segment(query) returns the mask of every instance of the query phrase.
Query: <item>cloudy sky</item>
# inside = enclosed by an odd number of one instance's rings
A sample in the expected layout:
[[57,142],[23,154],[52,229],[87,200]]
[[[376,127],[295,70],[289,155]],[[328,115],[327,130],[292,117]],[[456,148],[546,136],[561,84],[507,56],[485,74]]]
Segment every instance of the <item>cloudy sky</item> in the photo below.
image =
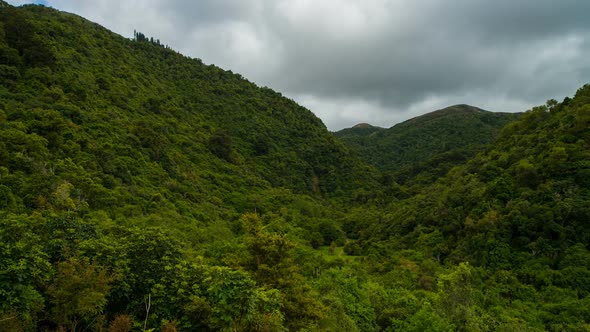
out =
[[[465,103],[493,111],[523,111],[552,98],[560,100],[590,80],[590,0],[263,0],[46,0],[36,2],[88,18],[123,36],[132,37],[134,29],[159,39],[177,51],[241,74],[257,84],[275,89],[310,109],[333,131],[362,122],[386,127],[415,116],[454,104]],[[14,6],[34,1],[7,0]]]

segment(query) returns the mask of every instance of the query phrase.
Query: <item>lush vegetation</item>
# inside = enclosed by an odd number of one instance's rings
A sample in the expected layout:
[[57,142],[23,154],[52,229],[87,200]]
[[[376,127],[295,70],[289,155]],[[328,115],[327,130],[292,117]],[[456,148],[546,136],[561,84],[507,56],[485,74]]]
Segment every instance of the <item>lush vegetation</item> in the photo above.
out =
[[[366,162],[384,171],[393,172],[414,167],[418,164],[427,162],[435,156],[446,153],[453,153],[468,156],[473,156],[485,145],[493,142],[502,127],[518,118],[519,114],[509,113],[493,113],[467,105],[456,105],[411,119],[386,129],[363,124],[336,132],[336,136],[345,143]],[[467,157],[453,162],[465,161]]]
[[[137,31],[133,40],[125,39],[77,16],[38,6],[10,7],[0,1],[0,331],[454,331],[497,331],[588,330],[590,326],[590,225],[590,85],[580,89],[574,98],[535,108],[504,128],[495,143],[463,155],[459,151],[435,150],[409,171],[381,175],[333,136],[312,113],[270,89],[258,87],[238,75],[178,54]],[[422,122],[404,124],[410,132],[429,127]],[[478,127],[477,131],[491,144],[496,136]],[[475,141],[468,134],[459,141]]]

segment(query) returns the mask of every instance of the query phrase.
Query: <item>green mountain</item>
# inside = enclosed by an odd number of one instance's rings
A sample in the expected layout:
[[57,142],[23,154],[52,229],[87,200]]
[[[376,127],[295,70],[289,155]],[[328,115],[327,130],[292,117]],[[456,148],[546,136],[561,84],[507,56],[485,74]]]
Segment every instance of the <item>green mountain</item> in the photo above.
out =
[[375,126],[365,123],[361,123],[349,128],[343,129],[335,133],[336,136],[342,140],[346,141],[349,143],[355,143],[354,138],[359,139],[367,137],[373,135],[374,133],[382,131],[386,129],[379,127]]
[[[286,188],[294,192],[322,196],[333,196],[371,183],[372,171],[350,156],[349,152],[327,132],[320,120],[307,110],[268,88],[259,88],[237,74],[187,58],[138,34],[135,41],[125,39],[81,18],[40,6],[21,7],[2,10],[2,89],[0,97],[5,128],[5,154],[0,162],[12,174],[19,171],[29,180],[13,189],[16,199],[15,212],[39,207],[39,200],[50,200],[53,189],[60,183],[69,183],[89,209],[120,208],[145,212],[146,207],[137,202],[138,198],[153,201],[155,194],[162,205],[178,211],[177,200],[212,204],[235,191],[243,195],[273,187]],[[39,173],[50,175],[42,179],[36,179]],[[35,191],[34,197],[24,194]]]
[[[251,256],[239,255],[248,247],[242,237],[271,242],[256,250],[264,251],[278,240],[283,249],[293,245],[282,235],[268,237],[245,223],[260,223],[242,216],[255,212],[276,223],[271,231],[298,234],[297,241],[321,244],[340,234],[332,221],[324,221],[326,215],[339,215],[332,202],[352,200],[357,190],[366,191],[376,187],[376,172],[353,157],[346,148],[329,133],[321,121],[308,110],[268,88],[260,88],[238,75],[184,56],[137,32],[133,40],[126,39],[78,16],[35,5],[15,8],[4,4],[0,10],[0,194],[2,254],[13,254],[2,258],[0,285],[2,321],[17,315],[26,330],[40,320],[39,327],[75,326],[106,310],[108,320],[126,312],[140,318],[145,310],[144,298],[150,294],[163,311],[151,310],[151,325],[182,315],[184,326],[204,326],[213,330],[261,323],[265,314],[281,323],[285,318],[291,327],[315,321],[322,311],[314,309],[319,302],[306,294],[311,291],[300,279],[294,266],[283,267],[295,278],[278,285],[274,279],[266,283],[242,272],[243,268],[258,271],[260,259],[251,265]],[[176,304],[163,304],[165,292],[183,290],[177,282],[188,282],[198,274],[203,280],[220,274],[237,282],[234,296],[249,300],[248,322],[235,320],[238,301],[225,311],[213,300],[217,293],[202,283],[203,289],[186,290],[182,298],[168,299]],[[77,285],[59,284],[77,278],[53,279],[61,272],[95,280],[99,297],[73,299]],[[191,323],[187,311],[207,318]],[[281,253],[270,266],[275,270],[286,253]],[[89,307],[77,309],[76,301],[90,301]],[[208,264],[195,264],[196,258],[208,256]],[[265,289],[282,289],[280,303],[277,293],[266,293]],[[205,296],[202,309],[196,308],[199,296]],[[298,287],[298,293],[290,295],[285,289]],[[33,240],[22,248],[20,238]],[[111,284],[107,300],[104,289]],[[277,302],[286,307],[278,312]]]
[[184,56],[137,31],[130,41],[78,16],[35,5],[13,8],[0,0],[0,331],[12,331],[571,331],[585,331],[590,325],[590,209],[590,86],[581,87],[574,98],[537,107],[497,131],[517,115],[495,114],[464,106],[434,112],[388,129],[362,125],[342,132],[342,139],[393,142],[408,158],[380,172],[357,157],[370,150],[346,147],[309,111],[268,88],[260,88],[238,75]]
[[424,162],[438,155],[452,151],[469,151],[466,155],[472,156],[477,149],[486,144],[493,142],[500,129],[508,123],[517,119],[519,115],[510,113],[493,113],[468,105],[457,105],[429,113],[403,122],[388,129],[384,129],[367,125],[361,125],[339,131],[334,134],[361,157],[365,161],[383,171],[395,171]]
[[[492,320],[499,330],[524,328],[528,330],[583,330],[587,328],[590,311],[590,290],[587,285],[590,280],[590,223],[590,176],[590,84],[578,90],[574,99],[567,98],[561,103],[552,100],[523,114],[520,119],[505,127],[493,145],[464,164],[454,167],[449,173],[411,197],[390,200],[387,206],[370,212],[366,209],[351,214],[347,229],[349,238],[357,238],[356,243],[348,243],[348,250],[361,255],[375,254],[375,248],[383,248],[375,262],[383,274],[407,278],[407,287],[417,282],[425,289],[451,289],[457,297],[443,301],[447,307],[440,310],[464,322],[464,330],[479,330],[487,328]],[[451,280],[432,272],[432,261],[458,266]],[[356,223],[363,215],[365,222]]]

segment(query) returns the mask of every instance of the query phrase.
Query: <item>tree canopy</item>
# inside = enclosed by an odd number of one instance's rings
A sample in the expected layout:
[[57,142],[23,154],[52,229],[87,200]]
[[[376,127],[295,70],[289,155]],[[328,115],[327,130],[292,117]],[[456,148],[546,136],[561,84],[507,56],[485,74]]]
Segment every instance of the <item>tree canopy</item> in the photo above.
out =
[[[257,86],[239,75],[182,55],[138,31],[129,40],[75,15],[36,5],[13,7],[0,1],[0,331],[425,331],[581,331],[589,329],[590,305],[590,85],[582,86],[573,98],[548,102],[521,115],[499,115],[463,106],[433,113],[387,129],[364,126],[333,136],[313,113],[271,89]],[[377,138],[390,143],[360,149],[351,142]],[[399,147],[388,151],[391,141]]]

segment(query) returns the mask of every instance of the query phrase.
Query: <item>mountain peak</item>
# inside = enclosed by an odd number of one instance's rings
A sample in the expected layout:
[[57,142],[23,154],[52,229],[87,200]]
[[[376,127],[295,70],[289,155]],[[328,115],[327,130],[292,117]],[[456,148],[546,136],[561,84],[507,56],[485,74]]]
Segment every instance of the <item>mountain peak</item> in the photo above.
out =
[[475,106],[470,105],[466,104],[455,104],[457,105],[452,105],[444,108],[440,110],[459,110],[478,111],[486,111],[482,109]]
[[474,106],[463,104],[458,104],[412,118],[387,129],[370,129],[369,125],[359,124],[354,127],[337,132],[336,136],[352,149],[357,151],[363,160],[382,170],[391,171],[398,170],[409,165],[424,162],[441,153],[457,149],[466,149],[470,146],[479,145],[484,145],[493,141],[500,129],[506,124],[517,118],[517,114],[489,112]]
[[397,126],[401,125],[414,124],[432,120],[440,118],[445,118],[450,116],[455,117],[460,115],[492,113],[477,107],[465,104],[457,104],[441,109],[430,112],[407,120],[398,124]]
[[351,128],[366,129],[379,128],[381,127],[374,126],[367,123],[360,123],[356,125]]
[[466,104],[457,104],[455,105],[450,106],[440,109],[436,110],[430,113],[425,114],[425,115],[434,114],[454,113],[475,113],[490,112],[475,106],[473,106]]

